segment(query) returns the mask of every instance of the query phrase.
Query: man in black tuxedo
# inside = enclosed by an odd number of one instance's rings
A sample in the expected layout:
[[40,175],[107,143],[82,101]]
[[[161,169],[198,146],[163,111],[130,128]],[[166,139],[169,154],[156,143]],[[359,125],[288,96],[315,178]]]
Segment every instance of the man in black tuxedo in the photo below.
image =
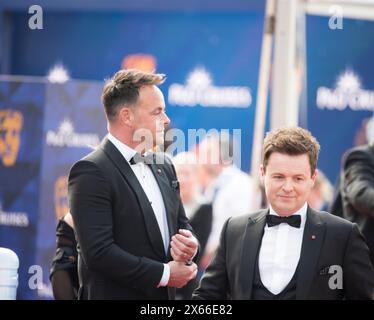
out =
[[338,194],[331,209],[331,213],[341,216],[350,221],[357,223],[367,242],[370,250],[372,264],[374,264],[374,140],[371,143],[348,150],[344,156],[343,167],[340,176],[340,180],[338,186]]
[[309,208],[306,201],[316,179],[316,168],[319,149],[319,144],[309,131],[301,128],[283,128],[268,133],[264,141],[261,173],[270,208],[256,213],[229,219],[223,227],[219,246],[214,259],[207,269],[198,288],[194,292],[194,299],[277,299],[281,300],[308,299],[374,299],[374,271],[369,258],[369,250],[358,229],[357,225],[325,212],[320,212]]
[[80,299],[174,299],[175,288],[180,288],[196,276],[197,266],[192,261],[197,252],[198,242],[192,233],[180,199],[179,186],[173,165],[169,159],[161,154],[145,152],[163,143],[165,126],[171,122],[166,115],[163,95],[157,86],[163,82],[164,75],[140,72],[136,70],[120,70],[105,84],[102,95],[102,99],[108,123],[108,135],[97,149],[76,163],[72,167],[69,177],[69,202],[77,237],[79,254],[78,267],[80,286],[78,295]]

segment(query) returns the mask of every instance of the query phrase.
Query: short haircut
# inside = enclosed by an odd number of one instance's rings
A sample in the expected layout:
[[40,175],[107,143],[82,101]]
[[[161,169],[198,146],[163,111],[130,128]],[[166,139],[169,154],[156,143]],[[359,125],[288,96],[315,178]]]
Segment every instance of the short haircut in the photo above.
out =
[[306,154],[308,155],[311,169],[311,175],[313,175],[316,169],[320,147],[319,143],[308,130],[298,127],[291,127],[287,128],[281,128],[268,132],[265,138],[263,146],[263,157],[262,162],[265,170],[270,156],[274,152],[290,155],[299,155]]
[[104,86],[101,98],[108,121],[114,120],[115,119],[120,108],[125,105],[130,106],[135,106],[139,97],[139,91],[143,86],[152,85],[158,85],[163,83],[166,78],[164,74],[156,74],[133,69],[125,69],[117,72],[111,79],[107,80]]

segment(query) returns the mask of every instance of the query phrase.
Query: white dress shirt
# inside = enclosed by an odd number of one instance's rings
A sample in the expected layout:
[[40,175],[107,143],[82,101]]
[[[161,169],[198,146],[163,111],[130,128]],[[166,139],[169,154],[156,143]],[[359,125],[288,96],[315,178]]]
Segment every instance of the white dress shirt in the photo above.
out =
[[[301,216],[301,223],[300,228],[296,228],[284,223],[271,227],[265,226],[259,256],[259,268],[261,280],[264,286],[272,293],[276,295],[283,291],[291,280],[296,270],[300,257],[303,236],[307,213],[307,203],[305,203],[303,207],[293,214]],[[278,215],[270,205],[270,210],[269,214]]]
[[[149,166],[139,161],[138,163],[130,166],[143,189],[151,205],[159,227],[164,245],[165,252],[166,254],[169,246],[170,238],[166,215],[166,210],[160,189],[156,180]],[[120,141],[108,132],[108,140],[112,142],[126,160],[129,162],[133,156],[138,152]],[[164,264],[164,269],[162,278],[158,286],[166,286],[169,281],[170,273],[170,265]]]
[[252,194],[253,182],[252,178],[234,165],[225,168],[211,186],[207,188],[205,195],[208,201],[212,202],[213,210],[213,214],[212,229],[207,242],[207,252],[214,252],[218,246],[220,238],[221,231],[224,224],[228,218],[249,213],[256,206],[252,207],[256,201],[254,199],[250,199],[250,195]]

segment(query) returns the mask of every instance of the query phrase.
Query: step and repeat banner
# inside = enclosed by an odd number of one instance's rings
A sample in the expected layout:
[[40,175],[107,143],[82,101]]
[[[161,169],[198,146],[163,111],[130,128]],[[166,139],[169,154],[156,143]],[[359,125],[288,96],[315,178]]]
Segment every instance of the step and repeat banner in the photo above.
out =
[[[239,12],[237,9],[224,11],[201,11],[117,12],[81,13],[77,14],[45,11],[43,18],[44,30],[31,30],[25,27],[27,13],[14,12],[12,20],[17,38],[13,47],[14,60],[12,66],[15,74],[19,74],[44,75],[57,64],[62,65],[70,74],[73,79],[102,80],[111,76],[122,67],[134,67],[166,74],[167,78],[161,89],[165,95],[167,111],[172,121],[172,127],[180,129],[220,129],[241,129],[241,143],[246,146],[240,160],[242,169],[249,172],[253,125],[264,16],[263,10]],[[43,48],[43,55],[41,60],[41,48]]]
[[313,16],[307,16],[307,86],[308,94],[307,127],[317,137],[321,144],[321,150],[319,164],[320,168],[327,176],[333,185],[336,181],[341,167],[341,158],[346,150],[356,145],[366,144],[369,133],[368,121],[372,118],[374,109],[374,65],[373,61],[374,49],[374,44],[372,40],[374,32],[374,21],[369,21],[343,18],[343,29],[329,29],[329,18]]
[[67,191],[67,180],[70,166],[93,149],[106,134],[106,123],[100,101],[102,83],[92,83],[73,81],[65,84],[33,83],[1,79],[0,84],[0,159],[2,163],[0,167],[0,210],[0,246],[9,248],[16,252],[20,259],[18,299],[27,299],[52,298],[49,280],[49,270],[54,253],[56,240],[55,229],[57,220],[68,212]]
[[100,102],[102,83],[87,83],[74,81],[63,85],[49,84],[46,87],[45,112],[43,131],[43,149],[41,167],[40,202],[38,220],[38,229],[36,241],[36,265],[41,265],[43,272],[43,286],[36,291],[39,298],[47,298],[51,297],[49,278],[49,268],[51,264],[51,258],[54,254],[56,237],[54,232],[57,220],[66,214],[68,210],[67,185],[68,173],[73,163],[87,154],[98,145],[106,133],[106,123],[103,109]]
[[18,291],[23,298],[29,298],[33,297],[33,292],[28,289],[27,278],[29,267],[35,264],[36,240],[38,230],[39,202],[41,178],[41,168],[43,144],[44,105],[46,89],[44,84],[22,82],[0,81],[0,246],[9,248],[16,252],[20,259],[19,278],[19,287]]

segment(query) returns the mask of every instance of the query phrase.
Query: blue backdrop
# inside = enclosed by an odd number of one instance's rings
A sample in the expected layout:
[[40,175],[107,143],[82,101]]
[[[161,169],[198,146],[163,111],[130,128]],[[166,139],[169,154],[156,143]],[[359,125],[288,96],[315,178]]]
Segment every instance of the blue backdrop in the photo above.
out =
[[245,147],[242,151],[243,170],[249,171],[251,143],[257,86],[258,71],[263,23],[263,12],[187,13],[178,12],[108,13],[54,13],[46,12],[44,16],[44,30],[31,30],[25,27],[28,15],[19,13],[14,15],[14,37],[18,40],[14,42],[12,72],[16,74],[45,75],[55,63],[62,63],[70,71],[72,78],[102,80],[110,76],[119,69],[124,58],[140,53],[149,55],[155,59],[155,65],[158,72],[166,73],[168,77],[167,82],[162,87],[166,97],[171,83],[185,83],[188,75],[197,67],[204,67],[211,77],[214,86],[223,87],[233,86],[246,87],[250,90],[252,99],[251,104],[244,108],[219,108],[214,106],[205,108],[198,104],[193,107],[175,107],[171,106],[167,109],[175,127],[184,131],[188,128],[225,128],[229,129],[236,128],[242,129],[242,142]]
[[35,264],[36,239],[38,226],[40,176],[41,170],[41,161],[43,146],[43,130],[45,86],[40,83],[9,82],[1,80],[0,85],[0,246],[9,248],[17,253],[20,259],[18,298],[33,298],[33,292],[28,289],[28,271],[30,266]]
[[321,143],[321,151],[319,163],[320,168],[326,173],[330,180],[334,183],[340,170],[341,158],[344,152],[355,145],[365,142],[365,120],[373,116],[374,104],[374,64],[372,63],[374,51],[374,43],[371,39],[374,32],[374,21],[343,19],[343,29],[330,30],[328,26],[329,18],[310,16],[307,19],[307,60],[308,108],[307,113],[308,117],[307,126]]

